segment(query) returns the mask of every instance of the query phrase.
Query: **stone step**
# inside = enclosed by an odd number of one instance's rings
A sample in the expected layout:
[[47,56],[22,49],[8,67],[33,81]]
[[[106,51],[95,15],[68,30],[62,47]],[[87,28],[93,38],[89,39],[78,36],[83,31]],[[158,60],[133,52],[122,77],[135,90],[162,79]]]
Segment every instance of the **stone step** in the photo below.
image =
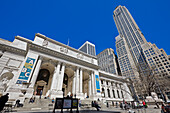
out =
[[[53,108],[54,104],[52,104],[51,99],[42,99],[36,98],[34,103],[29,103],[29,100],[31,99],[26,99],[24,102],[24,106],[20,108],[15,108],[21,111],[25,111],[40,110],[49,110],[49,108]],[[50,103],[50,107],[49,105]]]

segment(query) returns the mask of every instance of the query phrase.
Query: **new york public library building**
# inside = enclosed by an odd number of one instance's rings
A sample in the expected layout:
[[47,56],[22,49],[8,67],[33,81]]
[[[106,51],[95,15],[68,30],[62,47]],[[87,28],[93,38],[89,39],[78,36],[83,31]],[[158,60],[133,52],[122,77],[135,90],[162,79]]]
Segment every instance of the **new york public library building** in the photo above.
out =
[[99,99],[105,101],[114,101],[112,102],[121,101],[131,101],[133,100],[124,78],[120,76],[112,74],[99,70],[98,62],[97,61],[97,57],[90,55],[66,45],[51,39],[39,33],[35,35],[34,41],[24,38],[20,36],[16,36],[13,42],[6,40],[0,39],[0,91],[1,95],[9,93],[9,99],[20,99],[22,103],[27,98],[31,98],[34,94],[38,96],[42,90],[42,97],[59,98],[71,94],[76,95],[76,98],[83,100],[87,99],[95,100]]

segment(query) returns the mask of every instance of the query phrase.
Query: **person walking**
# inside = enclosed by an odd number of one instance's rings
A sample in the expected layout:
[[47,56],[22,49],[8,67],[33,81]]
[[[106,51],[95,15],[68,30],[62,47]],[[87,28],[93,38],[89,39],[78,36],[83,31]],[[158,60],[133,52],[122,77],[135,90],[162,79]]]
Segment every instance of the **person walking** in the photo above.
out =
[[8,93],[5,95],[0,97],[0,111],[2,111],[5,105],[5,104],[8,100],[9,96],[8,97],[9,93]]
[[40,98],[41,100],[42,93],[42,89],[40,92]]
[[143,100],[142,104],[143,102],[143,107],[146,108],[146,104],[144,100]]
[[100,107],[96,101],[94,101],[94,106],[97,110],[98,111],[99,111],[101,107]]

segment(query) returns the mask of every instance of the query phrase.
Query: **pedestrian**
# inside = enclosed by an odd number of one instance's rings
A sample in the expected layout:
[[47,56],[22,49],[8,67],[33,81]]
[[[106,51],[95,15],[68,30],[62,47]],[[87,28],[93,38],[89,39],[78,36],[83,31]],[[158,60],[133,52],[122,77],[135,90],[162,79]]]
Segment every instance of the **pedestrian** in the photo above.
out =
[[36,96],[37,92],[35,90],[34,92],[34,96]]
[[107,109],[109,107],[109,103],[107,101]]
[[18,107],[23,107],[23,104],[21,104],[19,99],[17,99],[16,102],[15,106]]
[[33,100],[34,103],[36,98],[36,97],[34,97]]
[[112,104],[114,108],[114,102],[112,100]]
[[73,98],[73,94],[71,92],[70,98]]
[[95,107],[94,104],[93,100],[91,103],[92,108],[93,107]]
[[144,100],[143,101],[142,103],[144,108],[146,108],[146,104]]
[[99,101],[100,101],[99,97],[98,100]]
[[98,111],[99,111],[101,107],[100,107],[96,101],[94,101],[94,106],[97,110]]
[[40,98],[41,100],[42,93],[42,89],[40,92]]
[[52,100],[52,103],[54,103],[54,97]]
[[123,109],[123,102],[120,103],[120,108]]
[[33,103],[34,101],[32,97],[31,97],[29,101],[29,103]]
[[165,103],[162,102],[161,111],[161,113],[166,113],[166,112],[165,105],[166,107]]
[[118,108],[118,104],[116,100],[116,108]]
[[135,100],[134,105],[134,109],[138,108],[137,107],[137,102]]
[[2,111],[5,105],[5,104],[8,100],[9,96],[8,97],[9,93],[7,93],[7,94],[0,97],[0,111]]
[[79,100],[79,107],[81,107],[81,100]]

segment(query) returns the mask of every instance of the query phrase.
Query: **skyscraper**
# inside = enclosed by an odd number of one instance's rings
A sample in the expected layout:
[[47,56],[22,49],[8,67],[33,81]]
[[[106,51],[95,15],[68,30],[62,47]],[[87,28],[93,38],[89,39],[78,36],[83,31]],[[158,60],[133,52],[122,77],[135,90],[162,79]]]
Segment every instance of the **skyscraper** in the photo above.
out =
[[99,65],[101,70],[108,72],[113,74],[120,75],[120,72],[119,67],[116,61],[117,59],[116,55],[115,54],[113,49],[112,48],[108,48],[104,50],[97,55],[98,62],[98,66]]
[[138,63],[143,67],[142,70],[144,70],[143,68],[147,68],[146,67],[146,64],[144,56],[141,51],[142,51],[142,50],[141,46],[145,43],[147,43],[146,39],[145,38],[139,28],[135,22],[133,18],[125,6],[118,6],[115,10],[113,15],[119,34],[119,35],[125,39],[125,43],[126,42],[133,59],[135,63],[135,64],[139,64]]
[[95,56],[96,56],[95,47],[95,45],[87,41],[77,50],[79,50],[90,55]]
[[[164,50],[159,49],[155,46],[157,45],[151,45],[153,44],[147,42],[144,36],[137,25],[127,8],[124,6],[119,6],[114,10],[114,14],[113,17],[119,33],[119,35],[116,39],[116,50],[118,55],[118,59],[121,70],[123,76],[130,78],[133,82],[137,83],[139,87],[135,87],[139,96],[140,95],[142,94],[140,93],[147,94],[148,89],[146,85],[147,84],[143,85],[149,73],[153,68],[153,72],[149,74],[151,75],[156,75],[155,78],[155,82],[159,84],[161,84],[161,80],[156,80],[159,76],[163,76],[159,74],[162,74],[164,71],[164,77],[165,75],[169,76],[170,73],[168,57],[164,51]],[[158,93],[158,90],[153,89],[149,91],[154,91]],[[158,59],[159,56],[162,59]],[[167,63],[163,63],[163,61],[165,62]],[[160,61],[157,60],[162,60]]]
[[[140,77],[144,77],[146,70],[148,70],[148,65],[143,54],[141,46],[147,42],[145,38],[139,28],[131,15],[125,6],[119,6],[114,10],[114,14],[113,17],[118,30],[119,34],[126,46],[125,47],[128,55],[127,56],[129,60],[131,63],[133,70],[132,68],[133,73],[135,73],[138,69],[135,68],[137,67],[139,68],[141,73],[140,72]],[[121,50],[122,49],[117,49],[118,57],[120,57],[119,50]],[[130,76],[134,74],[130,74],[129,74],[128,77],[133,78]],[[118,43],[118,42],[119,41],[115,42]],[[136,73],[135,75],[137,76]],[[139,85],[140,86],[143,84]],[[131,71],[130,73],[132,73]]]

